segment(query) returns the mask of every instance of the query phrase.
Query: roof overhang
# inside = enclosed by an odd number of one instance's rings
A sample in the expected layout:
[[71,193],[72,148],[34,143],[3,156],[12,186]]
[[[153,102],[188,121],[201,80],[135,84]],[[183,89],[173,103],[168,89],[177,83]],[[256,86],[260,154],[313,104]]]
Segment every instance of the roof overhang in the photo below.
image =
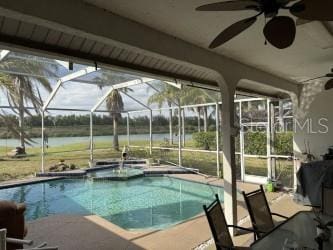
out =
[[[58,1],[38,0],[33,2],[25,0],[5,0],[0,3],[0,44],[3,48],[23,52],[27,52],[59,59],[76,61],[89,65],[96,65],[123,71],[130,71],[143,76],[150,76],[162,80],[196,86],[202,86],[212,89],[220,89],[216,77],[221,73],[227,84],[238,84],[240,79],[252,79],[247,84],[237,86],[241,91],[250,93],[257,92],[261,95],[280,96],[280,92],[289,92],[298,93],[300,86],[287,80],[248,66],[216,54],[150,28],[105,11],[96,7],[87,5],[80,1],[68,1],[62,0]],[[267,94],[264,88],[259,92],[252,82],[261,82],[273,87]],[[72,18],[74,13],[77,18]]]

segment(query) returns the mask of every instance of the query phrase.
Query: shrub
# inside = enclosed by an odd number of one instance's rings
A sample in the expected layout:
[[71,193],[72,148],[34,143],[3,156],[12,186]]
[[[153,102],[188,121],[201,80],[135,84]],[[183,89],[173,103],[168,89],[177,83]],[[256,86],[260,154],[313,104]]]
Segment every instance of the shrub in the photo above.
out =
[[246,154],[261,155],[266,155],[266,142],[267,144],[266,137],[266,133],[257,131],[258,132],[246,132],[244,136],[245,146],[245,152]]
[[192,135],[196,147],[204,148],[206,150],[217,147],[216,146],[216,132],[197,132]]
[[[267,141],[266,140],[266,132],[248,132],[246,133],[245,134],[245,153],[247,154],[262,155],[266,155],[267,150],[266,145]],[[293,153],[293,136],[292,132],[285,132],[281,133],[276,133],[275,136],[274,144],[275,152],[276,155],[289,155]]]
[[277,133],[275,137],[274,145],[275,149],[275,154],[282,155],[289,155],[293,153],[293,136],[292,132],[285,132],[283,133]]

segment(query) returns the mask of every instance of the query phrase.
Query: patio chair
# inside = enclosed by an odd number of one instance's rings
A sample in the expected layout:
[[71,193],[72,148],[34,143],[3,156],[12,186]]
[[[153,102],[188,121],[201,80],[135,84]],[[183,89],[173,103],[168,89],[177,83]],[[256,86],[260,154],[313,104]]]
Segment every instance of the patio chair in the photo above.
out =
[[[24,213],[26,208],[24,204],[20,203],[20,205],[10,201],[0,201],[0,229],[5,228],[7,229],[7,236],[10,237],[18,239],[22,239],[26,236],[27,232],[26,225],[25,227]],[[18,243],[18,244],[8,242],[7,245],[7,250],[22,248],[22,244]]]
[[252,192],[246,194],[243,190],[244,199],[248,210],[253,227],[258,238],[260,238],[273,229],[274,229],[275,225],[273,219],[273,215],[278,216],[285,219],[288,219],[288,217],[276,213],[272,213],[269,207],[265,194],[262,184],[259,189]]
[[325,214],[330,215],[328,216],[333,216],[333,189],[322,185],[322,189],[321,206],[321,211]]
[[247,250],[251,248],[247,247],[240,247],[234,246],[229,230],[229,226],[234,228],[243,230],[253,232],[253,230],[233,225],[228,225],[225,218],[218,195],[216,193],[216,199],[208,206],[204,205],[203,207],[206,214],[207,218],[215,243],[217,250]]

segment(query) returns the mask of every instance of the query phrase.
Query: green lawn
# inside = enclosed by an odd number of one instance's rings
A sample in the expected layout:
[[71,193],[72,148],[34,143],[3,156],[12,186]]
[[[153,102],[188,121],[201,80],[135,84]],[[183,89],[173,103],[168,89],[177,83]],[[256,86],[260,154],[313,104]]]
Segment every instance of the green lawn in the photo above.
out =
[[[15,179],[20,179],[33,176],[35,173],[40,171],[41,165],[41,148],[27,148],[28,157],[21,159],[12,159],[6,156],[5,148],[0,146],[0,181]],[[65,164],[74,164],[80,168],[84,168],[88,166],[89,156],[89,143],[79,143],[56,147],[51,147],[46,149],[45,160],[45,170],[57,163],[61,160],[65,160]],[[197,168],[203,173],[210,175],[216,175],[216,153],[190,152],[183,151],[183,166]],[[154,149],[151,157],[147,149],[131,148],[130,153],[131,157],[146,158],[152,158],[178,163],[178,150],[164,150]],[[112,149],[111,142],[95,142],[94,159],[101,159],[119,158],[121,153]],[[261,159],[247,158],[245,162],[246,166],[246,173],[250,174],[267,175],[266,159]],[[292,162],[282,161],[278,161],[277,167],[284,184],[290,185],[293,167]],[[148,146],[148,141],[136,141],[131,144],[139,146]],[[186,148],[195,148],[193,142],[187,142]],[[163,145],[163,142],[154,142],[154,146],[158,146]],[[122,140],[120,143],[121,147],[126,143]],[[222,169],[222,155],[221,160],[220,169]],[[173,146],[177,149],[177,144]]]

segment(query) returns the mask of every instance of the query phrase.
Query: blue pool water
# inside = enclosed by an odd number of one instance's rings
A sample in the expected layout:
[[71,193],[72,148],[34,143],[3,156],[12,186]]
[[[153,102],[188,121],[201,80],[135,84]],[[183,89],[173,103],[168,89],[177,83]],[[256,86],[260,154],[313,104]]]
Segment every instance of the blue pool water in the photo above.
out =
[[118,168],[101,170],[94,172],[88,173],[88,177],[129,177],[143,174],[144,172],[142,169],[130,167],[125,167],[123,168]]
[[32,220],[54,214],[74,214],[87,215],[96,214],[127,230],[144,229],[161,229],[180,222],[187,220],[203,211],[202,204],[208,204],[213,200],[216,192],[223,199],[223,188],[181,180],[169,177],[143,177],[123,182],[111,181],[94,182],[88,179],[67,179],[35,184],[0,190],[0,199],[11,200],[18,202],[25,202],[27,206],[26,217],[27,220]]

